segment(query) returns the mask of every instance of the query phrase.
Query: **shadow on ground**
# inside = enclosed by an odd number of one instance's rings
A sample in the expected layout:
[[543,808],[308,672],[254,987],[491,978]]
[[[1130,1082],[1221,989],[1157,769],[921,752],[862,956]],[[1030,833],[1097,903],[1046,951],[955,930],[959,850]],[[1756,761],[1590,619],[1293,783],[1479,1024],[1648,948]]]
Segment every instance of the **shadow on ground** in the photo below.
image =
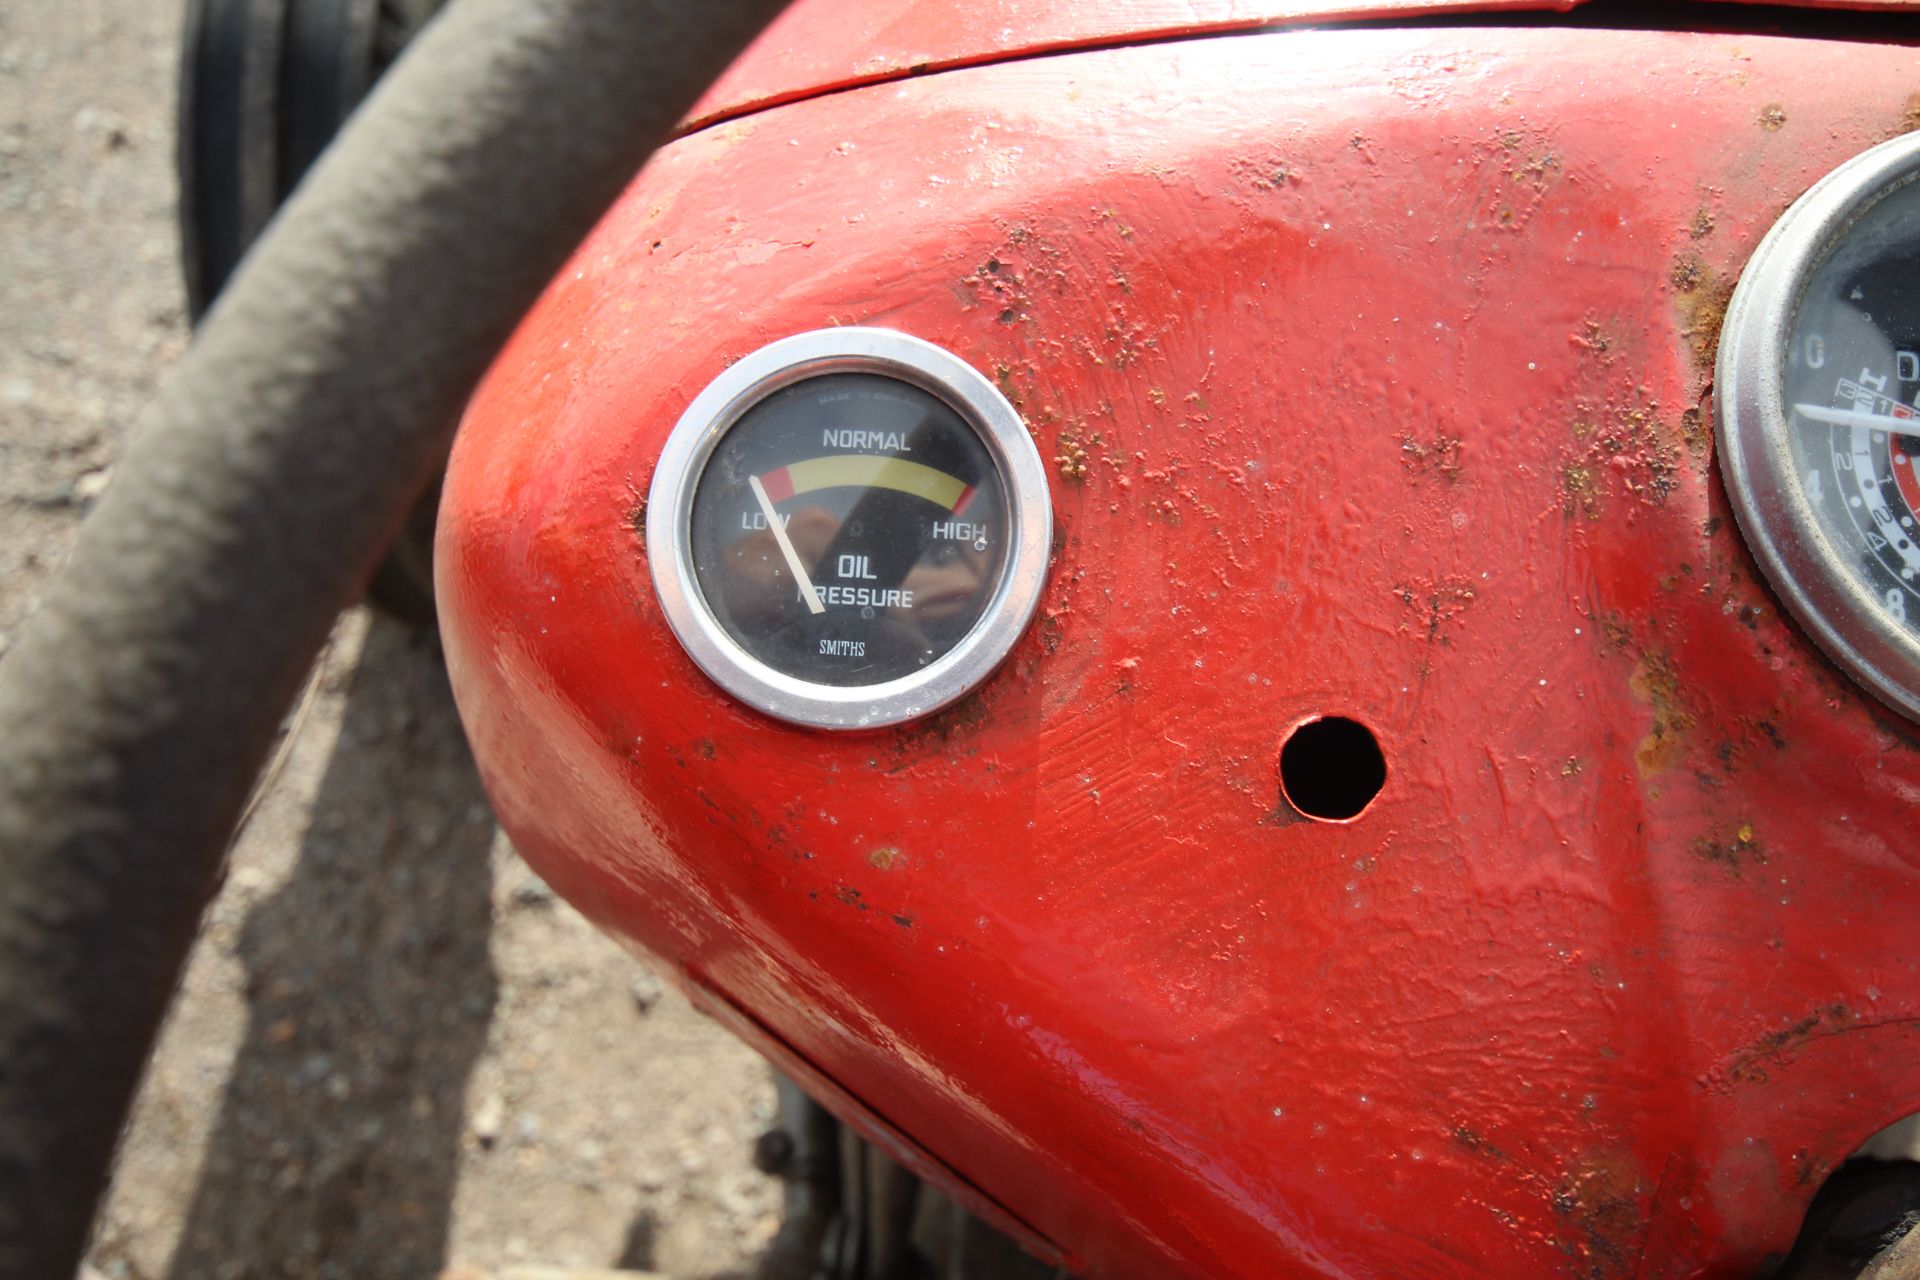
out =
[[498,987],[489,952],[491,824],[432,639],[376,620],[348,692],[343,726],[289,880],[249,914],[238,949],[247,975],[248,1023],[171,1271],[176,1280],[287,1275],[362,1279],[432,1277],[445,1261],[468,1078],[484,1047]]

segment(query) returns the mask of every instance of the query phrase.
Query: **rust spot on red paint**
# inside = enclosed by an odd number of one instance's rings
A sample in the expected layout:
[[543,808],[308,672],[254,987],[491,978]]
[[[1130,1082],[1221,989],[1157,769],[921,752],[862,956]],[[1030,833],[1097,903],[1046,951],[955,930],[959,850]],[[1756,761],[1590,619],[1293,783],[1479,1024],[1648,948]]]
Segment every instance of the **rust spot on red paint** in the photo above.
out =
[[1024,400],[1014,381],[1012,368],[1003,362],[995,365],[995,384],[1005,398],[1017,409],[1023,407]]
[[1401,459],[1408,471],[1416,476],[1426,474],[1437,475],[1449,482],[1458,481],[1463,472],[1459,438],[1438,434],[1431,441],[1423,442],[1410,433],[1401,435]]
[[1697,858],[1723,866],[1736,879],[1740,878],[1743,867],[1755,864],[1766,865],[1767,857],[1750,824],[1743,824],[1727,835],[1701,837],[1694,842],[1692,849]]
[[1060,434],[1057,445],[1059,451],[1054,457],[1055,466],[1062,479],[1072,483],[1083,483],[1089,470],[1089,457],[1085,446],[1075,432],[1068,430]]
[[1611,486],[1651,505],[1661,505],[1677,485],[1682,449],[1673,441],[1681,432],[1661,424],[1657,404],[1643,402],[1597,407],[1587,404],[1578,405],[1570,433],[1583,448],[1562,467],[1561,486],[1564,515],[1597,518],[1604,512],[1604,491]]
[[1405,606],[1414,611],[1421,620],[1428,643],[1450,644],[1447,628],[1465,613],[1476,597],[1475,590],[1468,579],[1455,575],[1423,584],[1396,586],[1395,592]]
[[1632,1157],[1625,1152],[1603,1151],[1589,1153],[1554,1186],[1551,1201],[1554,1212],[1568,1221],[1574,1233],[1562,1236],[1561,1249],[1580,1266],[1579,1274],[1593,1280],[1631,1274],[1638,1256],[1646,1219],[1642,1209],[1642,1181]]
[[1037,632],[1042,649],[1048,656],[1057,653],[1063,641],[1063,625],[1057,614],[1043,614],[1039,621]]
[[1710,443],[1710,433],[1704,423],[1702,411],[1698,408],[1691,408],[1683,412],[1680,419],[1680,430],[1682,439],[1689,453],[1697,459],[1704,460]]
[[1575,462],[1567,465],[1562,472],[1563,508],[1566,515],[1571,516],[1577,512],[1591,518],[1599,514],[1600,506],[1593,468],[1584,462]]
[[1513,176],[1516,181],[1529,181],[1537,188],[1543,187],[1551,177],[1557,174],[1562,166],[1562,160],[1556,152],[1548,151],[1537,156],[1520,165]]
[[1589,318],[1583,322],[1581,331],[1570,336],[1570,340],[1573,344],[1594,354],[1603,356],[1614,348],[1614,340],[1604,327],[1596,320]]
[[1713,751],[1722,771],[1731,777],[1745,768],[1753,756],[1767,756],[1779,750],[1786,750],[1787,741],[1780,731],[1780,726],[1765,716],[1759,718],[1741,718],[1736,723],[1738,730],[1721,741]]
[[1661,773],[1678,761],[1684,752],[1688,733],[1695,724],[1694,716],[1683,706],[1677,677],[1664,653],[1649,653],[1642,656],[1630,677],[1629,688],[1635,698],[1653,709],[1653,720],[1649,731],[1636,747],[1635,758],[1640,775],[1649,778]]
[[1878,140],[1886,141],[1920,129],[1920,93],[1913,93],[1907,97],[1901,110],[1878,134]]
[[1700,1082],[1705,1086],[1741,1083],[1756,1084],[1768,1080],[1768,1066],[1783,1067],[1789,1064],[1793,1055],[1812,1041],[1852,1029],[1859,1024],[1858,1015],[1845,1004],[1833,1003],[1814,1010],[1781,1029],[1765,1034],[1732,1054],[1724,1068]]
[[954,739],[971,734],[990,723],[990,709],[981,690],[975,690],[943,710],[927,718],[902,725],[895,730],[894,745],[904,753],[928,741],[951,743]]
[[1782,103],[1768,103],[1760,112],[1756,121],[1765,132],[1777,132],[1782,129],[1787,121],[1787,116]]
[[1794,1171],[1795,1185],[1803,1187],[1812,1187],[1823,1181],[1831,1170],[1831,1166],[1826,1162],[1815,1157],[1809,1148],[1801,1147],[1796,1150],[1789,1159]]
[[1683,312],[1686,322],[1682,330],[1697,366],[1704,371],[1711,371],[1717,356],[1719,336],[1732,295],[1732,282],[1716,279],[1684,297]]
[[1455,1143],[1463,1149],[1496,1161],[1506,1159],[1505,1153],[1499,1148],[1471,1127],[1464,1125],[1456,1125],[1452,1131],[1451,1135]]
[[1733,290],[1733,281],[1724,278],[1695,255],[1688,253],[1676,258],[1669,272],[1669,282],[1676,291],[1682,318],[1682,332],[1696,365],[1704,371],[1711,370],[1717,355],[1719,337]]
[[1299,181],[1290,164],[1276,156],[1261,157],[1244,157],[1229,162],[1229,171],[1236,180],[1259,192],[1268,193],[1284,190],[1288,185]]
[[1495,133],[1489,142],[1476,147],[1477,161],[1489,167],[1483,178],[1484,203],[1477,224],[1511,234],[1523,233],[1540,211],[1547,192],[1564,176],[1564,161],[1545,135],[1535,130],[1505,129]]
[[1000,323],[1010,325],[1033,318],[1034,295],[1051,285],[1053,294],[1066,294],[1070,287],[1060,251],[1043,237],[1024,225],[1005,226],[1003,246],[988,255],[974,271],[959,279],[957,293],[973,305],[992,307]]
[[874,848],[868,855],[867,860],[870,865],[880,870],[890,870],[902,856],[901,851],[897,848],[888,846]]
[[1689,228],[1690,235],[1696,240],[1703,239],[1712,233],[1716,224],[1714,216],[1710,211],[1703,207],[1696,212]]

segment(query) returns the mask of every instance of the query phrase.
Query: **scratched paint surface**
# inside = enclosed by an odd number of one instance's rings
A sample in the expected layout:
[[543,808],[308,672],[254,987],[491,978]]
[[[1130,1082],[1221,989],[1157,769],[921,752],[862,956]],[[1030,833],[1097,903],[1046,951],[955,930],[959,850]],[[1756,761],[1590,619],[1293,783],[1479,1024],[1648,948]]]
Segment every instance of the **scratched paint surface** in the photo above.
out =
[[[1738,539],[1711,458],[1710,358],[1729,284],[1774,217],[1820,173],[1911,123],[1912,53],[1751,37],[1452,30],[1258,34],[960,70],[794,104],[685,137],[656,159],[523,326],[469,412],[443,499],[439,579],[454,684],[500,817],[530,862],[599,923],[665,963],[736,1027],[1095,1275],[1742,1275],[1784,1248],[1823,1174],[1869,1132],[1920,1106],[1920,855],[1910,835],[1920,767],[1915,730],[1848,684],[1780,615]],[[637,527],[658,450],[685,404],[730,361],[777,337],[838,322],[895,326],[951,348],[1003,386],[1049,458],[1059,544],[1035,626],[978,694],[933,720],[876,735],[836,736],[779,726],[723,696],[678,649],[657,607]],[[1390,771],[1379,799],[1349,825],[1298,820],[1278,797],[1277,758],[1287,726],[1320,712],[1353,716],[1377,734]]]
[[976,0],[968,4],[930,5],[921,0],[866,0],[854,7],[837,0],[801,0],[791,5],[707,92],[688,115],[694,128],[795,99],[937,71],[1123,42],[1138,43],[1286,24],[1425,15],[1572,9],[1584,0],[1108,0],[1096,5],[1067,0]]
[[[929,4],[922,0],[796,0],[722,76],[689,113],[687,127],[698,127],[802,98],[955,68],[1122,43],[1138,43],[1283,26],[1470,15],[1568,12],[1589,0],[1105,0],[1095,5],[1076,0],[972,0],[964,4]],[[1920,7],[1920,0],[1786,0],[1789,7],[1893,11]]]

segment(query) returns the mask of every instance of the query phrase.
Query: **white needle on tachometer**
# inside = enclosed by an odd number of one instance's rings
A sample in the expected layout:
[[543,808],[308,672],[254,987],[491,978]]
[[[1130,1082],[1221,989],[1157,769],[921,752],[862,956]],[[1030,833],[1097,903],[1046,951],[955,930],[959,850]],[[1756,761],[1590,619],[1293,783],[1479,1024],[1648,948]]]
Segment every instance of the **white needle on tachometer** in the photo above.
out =
[[1902,418],[1851,410],[1846,410],[1805,403],[1798,403],[1793,406],[1795,414],[1815,421],[1841,426],[1864,427],[1910,438],[1920,438],[1920,417]]
[[750,487],[766,519],[784,559],[800,585],[803,597],[811,614],[824,613],[824,607],[810,578],[788,536],[773,503],[758,476],[749,476]]

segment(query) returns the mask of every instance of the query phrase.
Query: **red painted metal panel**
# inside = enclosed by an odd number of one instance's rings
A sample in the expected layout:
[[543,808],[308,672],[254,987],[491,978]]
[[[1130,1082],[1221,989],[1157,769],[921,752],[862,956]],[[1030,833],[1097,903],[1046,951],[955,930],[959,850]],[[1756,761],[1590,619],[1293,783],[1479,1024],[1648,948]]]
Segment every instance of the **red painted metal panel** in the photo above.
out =
[[[776,21],[696,104],[684,127],[694,129],[776,105],[827,93],[961,67],[1075,50],[1312,23],[1414,19],[1430,16],[1570,11],[1589,0],[1110,0],[1093,5],[1080,0],[970,0],[966,3],[929,3],[925,0],[798,0]],[[1725,0],[1731,4],[1784,4],[1789,7],[1892,11],[1920,9],[1920,0]]]
[[695,128],[773,105],[840,90],[955,68],[1100,46],[1155,41],[1310,22],[1536,10],[1566,12],[1586,0],[1105,0],[969,0],[965,3],[927,3],[923,0],[803,0],[791,6],[734,64],[691,111],[686,127]]
[[[440,594],[454,684],[499,814],[530,862],[598,922],[744,1013],[743,1023],[1101,1276],[1742,1275],[1785,1247],[1823,1174],[1871,1130],[1920,1106],[1920,855],[1910,834],[1920,766],[1915,729],[1856,690],[1781,616],[1738,539],[1711,459],[1710,355],[1729,284],[1772,220],[1814,177],[1910,123],[1911,52],[1830,43],[1603,32],[1433,30],[1265,34],[1007,63],[815,99],[686,137],[656,159],[527,321],[476,399],[457,446],[442,508]],[[659,613],[637,528],[658,449],[683,407],[728,362],[774,338],[836,322],[890,325],[946,345],[1003,385],[1052,459],[1059,546],[1036,625],[979,694],[931,722],[842,737],[776,725],[723,696],[683,655]],[[1387,787],[1354,823],[1300,821],[1279,800],[1275,761],[1289,725],[1327,711],[1364,721],[1385,748]]]

